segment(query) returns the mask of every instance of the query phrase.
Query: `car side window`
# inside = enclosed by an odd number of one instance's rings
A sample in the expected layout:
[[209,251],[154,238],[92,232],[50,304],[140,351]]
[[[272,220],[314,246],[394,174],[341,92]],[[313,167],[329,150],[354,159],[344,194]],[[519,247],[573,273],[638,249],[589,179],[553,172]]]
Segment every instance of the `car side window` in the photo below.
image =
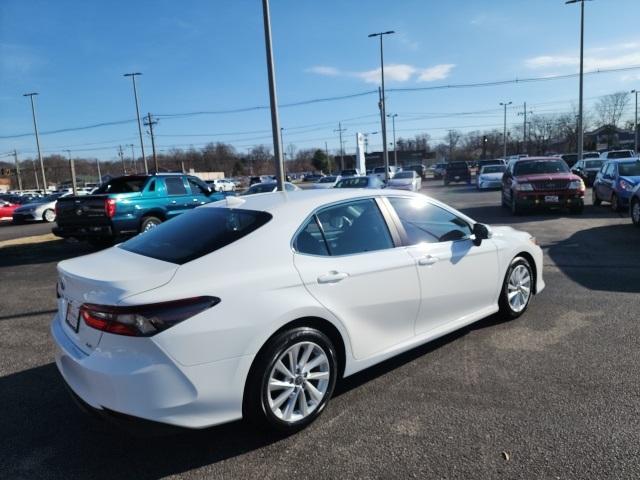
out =
[[187,193],[184,183],[181,177],[168,177],[164,179],[167,191],[167,194],[171,196],[176,195],[186,195]]
[[294,185],[287,183],[285,183],[284,188],[285,186],[285,191],[294,191],[295,189]]
[[317,219],[322,231],[330,255],[348,255],[393,248],[394,244],[386,222],[376,203],[372,198],[344,203],[323,209],[317,213]]
[[314,215],[298,234],[294,242],[294,247],[297,252],[306,254],[324,256],[328,256],[329,252],[322,232],[317,221],[317,217]]
[[473,234],[469,224],[454,214],[425,200],[418,198],[410,198],[390,197],[389,201],[395,210],[406,233],[408,243],[412,245],[423,243],[435,243],[467,239]]
[[195,180],[196,179],[188,178],[188,182],[190,186],[192,194],[195,195],[205,195],[205,197],[208,193],[207,188],[202,185]]
[[147,192],[154,192],[155,190],[156,181],[155,179],[150,182],[147,188]]

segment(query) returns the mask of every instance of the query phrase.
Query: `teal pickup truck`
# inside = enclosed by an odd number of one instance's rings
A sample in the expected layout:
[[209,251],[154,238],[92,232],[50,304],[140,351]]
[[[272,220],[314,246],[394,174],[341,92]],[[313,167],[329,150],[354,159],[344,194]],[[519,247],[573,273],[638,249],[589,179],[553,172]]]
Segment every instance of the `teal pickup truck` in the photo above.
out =
[[55,235],[64,238],[74,238],[100,245],[111,243],[119,237],[130,236],[153,228],[161,223],[197,206],[226,198],[223,193],[215,192],[200,179],[189,174],[166,174],[134,175],[118,177],[105,182],[91,195],[60,198],[56,205],[56,227],[52,229]]

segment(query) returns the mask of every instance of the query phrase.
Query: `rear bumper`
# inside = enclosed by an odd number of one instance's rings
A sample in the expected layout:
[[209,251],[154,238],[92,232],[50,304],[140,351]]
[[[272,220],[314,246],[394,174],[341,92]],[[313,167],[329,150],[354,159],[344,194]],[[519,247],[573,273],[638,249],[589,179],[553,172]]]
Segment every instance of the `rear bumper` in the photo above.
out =
[[245,357],[238,357],[200,365],[184,366],[177,363],[150,338],[133,338],[104,333],[97,348],[89,355],[78,349],[65,332],[57,315],[51,323],[51,332],[55,346],[55,358],[57,367],[69,389],[85,404],[101,414],[127,416],[187,428],[202,428],[229,422],[242,417],[242,401],[245,379],[252,359]]
[[57,226],[52,229],[53,234],[62,238],[77,238],[81,239],[90,238],[106,238],[104,237],[112,238],[116,236],[112,227],[108,225],[98,226],[90,226]]

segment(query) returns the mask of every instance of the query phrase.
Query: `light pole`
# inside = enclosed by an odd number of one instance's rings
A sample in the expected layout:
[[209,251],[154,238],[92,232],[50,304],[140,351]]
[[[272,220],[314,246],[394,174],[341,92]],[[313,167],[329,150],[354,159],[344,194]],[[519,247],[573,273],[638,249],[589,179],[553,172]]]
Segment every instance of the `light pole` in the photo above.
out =
[[[147,120],[144,124],[145,126],[149,127],[149,133],[151,138],[152,146],[152,152],[154,164],[155,172],[158,173],[159,171],[158,161],[156,153],[155,140],[153,128],[158,122],[157,120],[153,120],[151,113],[148,113]],[[145,160],[145,170],[147,170],[147,165]],[[148,171],[144,172],[148,174]]]
[[396,169],[396,171],[398,166],[397,157],[396,137],[395,124],[395,118],[399,115],[396,113],[392,114],[390,114],[386,115],[392,119],[393,142],[394,161],[394,165]]
[[148,174],[148,167],[144,149],[141,120],[139,110],[139,104],[136,85],[135,77],[142,74],[139,72],[133,72],[124,74],[125,77],[131,77],[133,86],[135,104],[136,110],[137,120],[141,150],[145,171],[146,174]]
[[580,44],[580,60],[579,83],[579,110],[578,115],[579,117],[578,122],[577,155],[577,159],[578,161],[582,160],[583,154],[584,135],[583,126],[583,79],[584,49],[584,2],[588,0],[567,0],[565,4],[581,3]]
[[527,129],[527,114],[530,113],[534,113],[531,111],[527,111],[527,104],[528,103],[524,102],[524,108],[523,112],[518,112],[518,116],[522,115],[524,116],[523,129],[523,152],[521,153],[528,153]]
[[100,163],[99,159],[96,159],[97,170],[98,178],[98,182],[101,186],[102,182],[102,178],[101,174]]
[[640,155],[639,146],[639,142],[638,109],[638,90],[632,90],[631,93],[635,94],[635,120],[634,124],[635,134],[635,151],[636,155]]
[[271,114],[272,132],[274,148],[274,156],[276,164],[276,171],[277,189],[284,192],[284,162],[282,152],[282,146],[280,136],[280,130],[276,86],[275,69],[273,55],[269,5],[269,0],[262,0],[263,10],[264,29],[268,76],[270,99]]
[[138,173],[137,169],[137,165],[135,157],[134,144],[128,144],[128,145],[131,149],[132,161],[132,165],[133,169],[136,174]]
[[348,129],[341,127],[341,122],[339,122],[338,129],[333,131],[339,133],[340,151],[340,157],[341,165],[340,163],[341,170],[345,170],[344,159],[344,145],[342,135],[342,133],[346,131]]
[[16,175],[18,183],[19,190],[21,193],[23,188],[22,184],[22,180],[18,158],[17,150],[14,149],[13,155],[14,155],[15,164],[16,168]]
[[383,154],[385,169],[385,181],[389,181],[389,166],[388,151],[386,133],[386,117],[385,94],[384,71],[383,40],[383,36],[396,33],[393,31],[387,31],[385,32],[373,33],[368,35],[369,38],[375,37],[379,37],[380,41],[380,52],[381,74],[381,84],[380,103],[379,103],[381,114],[382,139],[383,145]]
[[507,106],[512,104],[512,100],[508,102],[501,102],[500,105],[504,107],[504,118],[503,139],[503,159],[506,160],[507,156],[507,125],[506,120],[507,110]]
[[36,115],[35,110],[34,98],[33,97],[39,95],[36,91],[22,95],[25,97],[29,97],[30,98],[32,113],[37,149],[38,157],[41,169],[41,173],[43,182],[43,188],[46,194],[47,188],[47,184],[43,160],[41,153],[37,123]]
[[76,196],[77,194],[76,178],[74,161],[71,155],[71,150],[65,150],[68,154],[69,161],[69,165],[71,178],[73,195]]

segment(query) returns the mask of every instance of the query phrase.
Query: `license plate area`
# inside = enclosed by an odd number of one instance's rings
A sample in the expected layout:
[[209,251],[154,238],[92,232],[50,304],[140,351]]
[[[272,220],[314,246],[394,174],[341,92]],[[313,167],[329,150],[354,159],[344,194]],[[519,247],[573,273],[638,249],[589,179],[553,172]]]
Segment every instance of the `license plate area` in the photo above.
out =
[[67,304],[65,316],[65,320],[67,324],[71,327],[73,331],[77,333],[79,328],[79,308],[71,302],[67,302]]
[[547,195],[549,196],[545,196],[544,199],[545,203],[559,203],[559,198],[557,195],[553,196],[554,195]]

